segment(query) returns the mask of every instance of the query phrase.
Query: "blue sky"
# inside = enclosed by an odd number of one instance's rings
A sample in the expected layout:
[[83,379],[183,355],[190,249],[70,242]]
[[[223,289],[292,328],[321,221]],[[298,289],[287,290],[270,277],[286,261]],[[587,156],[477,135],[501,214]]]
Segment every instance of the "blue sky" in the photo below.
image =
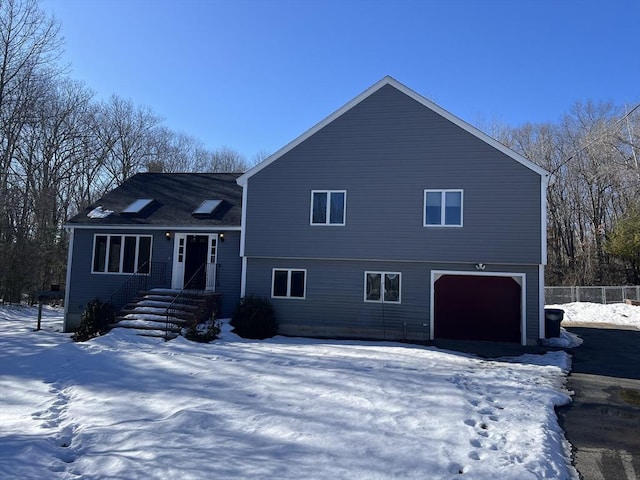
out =
[[589,99],[631,106],[640,102],[640,1],[634,0],[323,0],[44,0],[41,7],[60,21],[65,42],[63,61],[71,65],[70,77],[85,82],[102,99],[116,93],[161,115],[167,127],[199,138],[208,148],[231,147],[250,159],[260,151],[273,153],[387,74],[470,123],[498,121],[515,127],[526,122],[558,122],[575,102]]

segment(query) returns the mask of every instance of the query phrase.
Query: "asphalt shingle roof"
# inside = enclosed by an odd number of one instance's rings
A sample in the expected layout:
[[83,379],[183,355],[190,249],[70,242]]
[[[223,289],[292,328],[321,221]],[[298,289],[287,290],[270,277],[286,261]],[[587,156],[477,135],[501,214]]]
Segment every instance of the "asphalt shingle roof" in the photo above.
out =
[[[66,223],[71,226],[113,226],[154,225],[166,227],[216,226],[237,227],[241,226],[242,196],[242,188],[235,182],[240,173],[138,173],[75,216]],[[206,199],[218,199],[224,201],[210,216],[195,216],[191,213]],[[121,211],[137,199],[155,199],[154,203],[137,214],[122,214]],[[113,210],[111,214],[103,218],[91,218],[86,215],[100,205],[103,210]]]

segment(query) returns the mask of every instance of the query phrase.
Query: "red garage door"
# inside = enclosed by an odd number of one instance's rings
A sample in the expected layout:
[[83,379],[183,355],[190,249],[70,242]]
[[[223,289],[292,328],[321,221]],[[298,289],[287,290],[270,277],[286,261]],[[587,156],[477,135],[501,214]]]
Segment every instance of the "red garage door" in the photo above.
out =
[[434,282],[434,332],[435,338],[448,339],[516,342],[521,342],[521,286],[512,277],[461,275],[443,275]]

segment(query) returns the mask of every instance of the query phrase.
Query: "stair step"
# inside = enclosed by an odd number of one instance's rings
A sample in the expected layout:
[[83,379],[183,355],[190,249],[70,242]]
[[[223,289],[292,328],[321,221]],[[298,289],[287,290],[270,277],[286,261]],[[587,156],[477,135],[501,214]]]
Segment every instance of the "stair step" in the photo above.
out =
[[131,331],[137,335],[141,336],[171,339],[173,339],[179,336],[179,334],[175,332],[166,332],[163,330],[155,329],[146,329],[133,328],[129,329],[126,329]]
[[[120,310],[113,324],[109,325],[109,328],[126,328],[134,331],[139,335],[167,338],[171,339],[176,337],[185,326],[191,325],[198,319],[204,319],[210,310],[211,302],[217,303],[216,298],[222,296],[218,293],[198,290],[187,290],[183,291],[164,288],[153,288],[146,291],[140,291],[137,297]],[[170,314],[166,315],[168,309]]]
[[[150,316],[145,314],[145,316],[139,316],[132,314],[128,314],[124,316],[119,316],[115,318],[113,324],[117,325],[123,322],[131,322],[135,321],[142,322],[152,322],[159,325],[167,325],[167,316],[158,317]],[[169,323],[177,325],[183,327],[189,325],[193,323],[193,319],[184,319],[176,317],[169,317]]]
[[[133,305],[135,306],[128,306],[122,309],[119,316],[130,318],[133,316],[140,316],[148,319],[150,315],[167,318],[167,308],[145,307],[140,307]],[[168,314],[169,318],[179,318],[183,320],[193,320],[196,312],[190,311],[185,311],[178,309],[171,308]]]
[[165,334],[164,332],[160,332],[161,334],[152,333],[148,333],[143,331],[136,334],[139,336],[145,337],[162,338],[166,340],[171,340],[176,338],[181,335],[174,333],[169,333]]
[[178,325],[174,324],[169,324],[168,326],[165,324],[161,324],[158,322],[154,322],[134,320],[125,320],[110,325],[111,328],[128,328],[144,330],[160,330],[164,331],[166,330],[174,332],[180,332],[182,328]]
[[174,297],[167,297],[171,300],[167,301],[163,301],[151,299],[147,297],[137,299],[127,305],[132,305],[148,307],[166,308],[170,306],[173,308],[177,308],[185,310],[195,310],[200,308],[196,305],[184,303],[178,303],[172,304]]
[[183,297],[192,298],[208,298],[214,296],[218,296],[221,294],[214,292],[210,291],[196,290],[182,290],[184,291],[169,289],[151,289],[140,292],[144,296],[150,295],[159,296],[171,297],[175,298],[179,295]]
[[159,314],[136,312],[128,313],[124,315],[117,317],[123,320],[133,320],[131,319],[147,320],[166,323],[168,319],[169,322],[179,321],[183,321],[183,319],[172,315],[168,316],[165,314]]

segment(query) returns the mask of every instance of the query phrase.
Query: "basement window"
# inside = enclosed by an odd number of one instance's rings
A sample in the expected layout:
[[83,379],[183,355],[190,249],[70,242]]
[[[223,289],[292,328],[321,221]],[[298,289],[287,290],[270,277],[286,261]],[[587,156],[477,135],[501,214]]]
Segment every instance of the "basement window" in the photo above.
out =
[[369,271],[365,273],[365,283],[364,302],[390,303],[401,303],[401,273],[397,272],[373,272]]
[[297,298],[304,299],[306,291],[306,270],[288,269],[273,269],[272,274],[272,298]]

